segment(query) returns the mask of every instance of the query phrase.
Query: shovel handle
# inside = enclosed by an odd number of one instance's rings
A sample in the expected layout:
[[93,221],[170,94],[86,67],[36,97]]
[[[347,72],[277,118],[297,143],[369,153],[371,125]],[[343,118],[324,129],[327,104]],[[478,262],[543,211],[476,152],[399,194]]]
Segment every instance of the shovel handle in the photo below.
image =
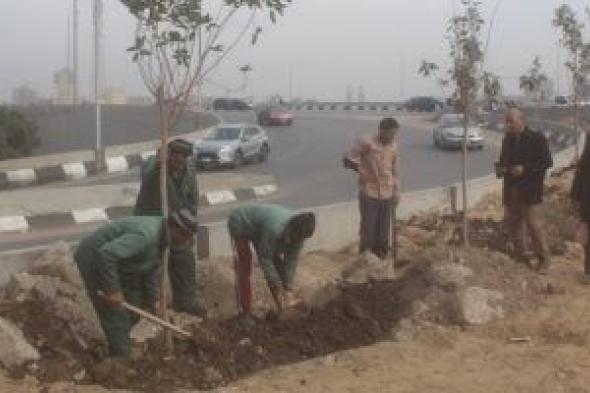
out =
[[192,338],[191,334],[185,330],[148,312],[125,302],[120,305],[126,309],[148,320],[172,331],[178,334],[188,338]]
[[[120,306],[127,310],[140,316],[152,322],[170,330],[178,334],[188,338],[192,338],[191,334],[185,330],[177,326],[154,315],[142,309],[123,301]],[[97,291],[99,296],[105,298],[105,294],[101,291]]]

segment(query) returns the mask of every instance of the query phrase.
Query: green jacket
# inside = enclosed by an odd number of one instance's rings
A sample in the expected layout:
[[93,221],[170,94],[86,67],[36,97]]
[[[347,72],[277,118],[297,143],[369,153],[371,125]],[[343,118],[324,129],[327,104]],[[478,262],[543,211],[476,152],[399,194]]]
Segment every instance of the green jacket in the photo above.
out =
[[[141,166],[141,184],[134,211],[134,215],[140,216],[155,215],[162,215],[160,192],[160,172],[157,159],[157,156],[152,156]],[[192,165],[187,165],[183,175],[177,179],[168,176],[168,202],[169,208],[173,210],[188,209],[195,215],[197,214],[198,196],[198,187],[196,179],[196,173]]]
[[[278,241],[290,219],[297,213],[282,206],[267,204],[256,204],[236,208],[230,213],[228,221],[228,229],[232,238],[246,238],[254,243],[259,262],[269,285],[282,285],[285,289],[290,289],[293,282],[299,254],[303,246],[303,242],[287,246],[282,244]],[[276,266],[274,262],[276,256],[282,257],[283,266]]]
[[78,265],[90,270],[96,278],[94,283],[86,283],[94,288],[91,290],[101,290],[108,293],[122,290],[126,285],[142,289],[144,298],[152,302],[156,300],[158,291],[158,281],[160,270],[161,251],[165,241],[165,235],[162,231],[163,227],[163,218],[155,216],[133,216],[111,222],[87,237],[80,242],[74,257]]

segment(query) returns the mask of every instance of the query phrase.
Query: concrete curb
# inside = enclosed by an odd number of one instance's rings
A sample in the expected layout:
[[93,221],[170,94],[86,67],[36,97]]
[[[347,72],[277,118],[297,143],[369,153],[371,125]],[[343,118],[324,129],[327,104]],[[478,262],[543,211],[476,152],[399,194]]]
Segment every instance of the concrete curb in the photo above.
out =
[[[100,222],[104,222],[123,217],[133,215],[133,206],[111,206],[109,207],[101,207],[71,210],[64,212],[57,212],[28,216],[21,215],[5,216],[0,216],[0,233],[22,233],[60,227]],[[241,188],[233,190],[225,190],[210,192],[200,195],[199,200],[199,206],[213,206],[237,202],[260,199],[277,192],[278,188],[274,183],[245,188]]]
[[[0,172],[0,190],[7,190],[38,185],[43,185],[55,182],[77,180],[97,175],[99,174],[94,161],[82,161],[42,167],[21,169],[3,172]],[[156,154],[156,150],[132,154],[121,156],[106,157],[106,163],[105,174],[112,174],[125,172],[133,168],[140,166],[145,159]]]
[[[93,159],[56,163],[50,165],[36,166],[32,168],[18,168],[0,171],[0,191],[34,186],[38,186],[56,182],[77,180],[102,174],[109,174],[122,173],[139,166],[148,158],[156,154],[156,149],[159,145],[159,140],[153,140],[123,145],[116,145],[107,147],[107,155],[105,159],[105,172],[99,172]],[[169,139],[182,138],[187,138],[191,139],[208,131],[211,127],[172,137]],[[211,113],[210,115],[216,118],[217,122],[223,121],[218,115]],[[79,158],[85,157],[90,158],[88,153]],[[70,152],[60,156],[66,156],[74,152]],[[114,155],[108,156],[109,150]],[[52,155],[52,157],[59,157],[59,155]],[[79,151],[79,153],[88,151]]]

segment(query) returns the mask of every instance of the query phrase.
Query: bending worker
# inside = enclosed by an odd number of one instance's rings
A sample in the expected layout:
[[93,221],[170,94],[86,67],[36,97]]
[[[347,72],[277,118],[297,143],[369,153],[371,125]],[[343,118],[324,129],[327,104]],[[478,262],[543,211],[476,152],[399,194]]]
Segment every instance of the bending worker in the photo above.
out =
[[[188,160],[192,153],[192,146],[190,142],[180,139],[175,139],[168,144],[168,156],[167,163],[168,203],[170,211],[176,211],[187,208],[193,215],[197,217],[198,193],[198,187],[196,179],[196,173],[192,165],[188,165]],[[172,308],[177,311],[202,316],[205,312],[203,305],[198,300],[196,296],[196,271],[195,258],[192,240],[183,246],[175,246],[170,249],[170,255],[169,274],[172,292]],[[135,216],[162,216],[160,189],[160,170],[158,156],[152,156],[141,167],[141,184],[134,211]]]
[[167,225],[162,217],[154,216],[133,216],[114,221],[101,228],[81,241],[74,256],[75,261],[108,342],[109,354],[113,356],[126,356],[129,352],[129,334],[132,327],[139,319],[120,306],[124,301],[153,313],[155,309],[158,295],[162,251],[168,241],[167,231],[172,245],[181,246],[190,242],[197,228],[196,218],[187,210],[171,213]]
[[252,299],[250,277],[252,266],[252,255],[250,244],[253,245],[275,304],[280,312],[284,307],[295,303],[295,299],[292,289],[299,255],[305,239],[310,238],[315,230],[316,221],[314,213],[297,213],[282,206],[267,204],[257,204],[235,208],[229,215],[228,227],[234,249],[234,266],[236,274],[236,289],[237,301],[240,313],[246,320],[251,318]]

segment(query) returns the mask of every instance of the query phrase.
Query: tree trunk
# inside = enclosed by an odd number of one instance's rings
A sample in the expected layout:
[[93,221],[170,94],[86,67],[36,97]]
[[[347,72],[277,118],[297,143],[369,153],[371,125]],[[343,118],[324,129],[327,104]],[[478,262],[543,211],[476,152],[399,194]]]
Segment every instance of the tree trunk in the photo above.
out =
[[462,214],[463,226],[462,230],[463,238],[463,243],[464,247],[469,247],[468,228],[468,220],[467,213],[468,209],[467,176],[467,160],[468,132],[469,110],[466,104],[464,107],[463,137],[462,150]]
[[575,163],[577,164],[579,160],[579,117],[578,96],[576,92],[574,100],[574,139],[575,159]]
[[[167,147],[169,131],[169,128],[166,104],[162,86],[158,92],[158,101],[160,121],[160,136],[161,142],[158,157],[160,168],[160,194],[162,215],[165,228],[168,228],[168,219],[169,215],[167,185],[167,167],[168,151]],[[162,319],[168,321],[168,313],[167,309],[169,300],[169,275],[168,270],[170,249],[169,240],[162,251],[162,272],[159,289],[160,297],[158,311],[158,316]],[[168,348],[172,351],[172,337],[170,331],[165,331],[165,340]]]

